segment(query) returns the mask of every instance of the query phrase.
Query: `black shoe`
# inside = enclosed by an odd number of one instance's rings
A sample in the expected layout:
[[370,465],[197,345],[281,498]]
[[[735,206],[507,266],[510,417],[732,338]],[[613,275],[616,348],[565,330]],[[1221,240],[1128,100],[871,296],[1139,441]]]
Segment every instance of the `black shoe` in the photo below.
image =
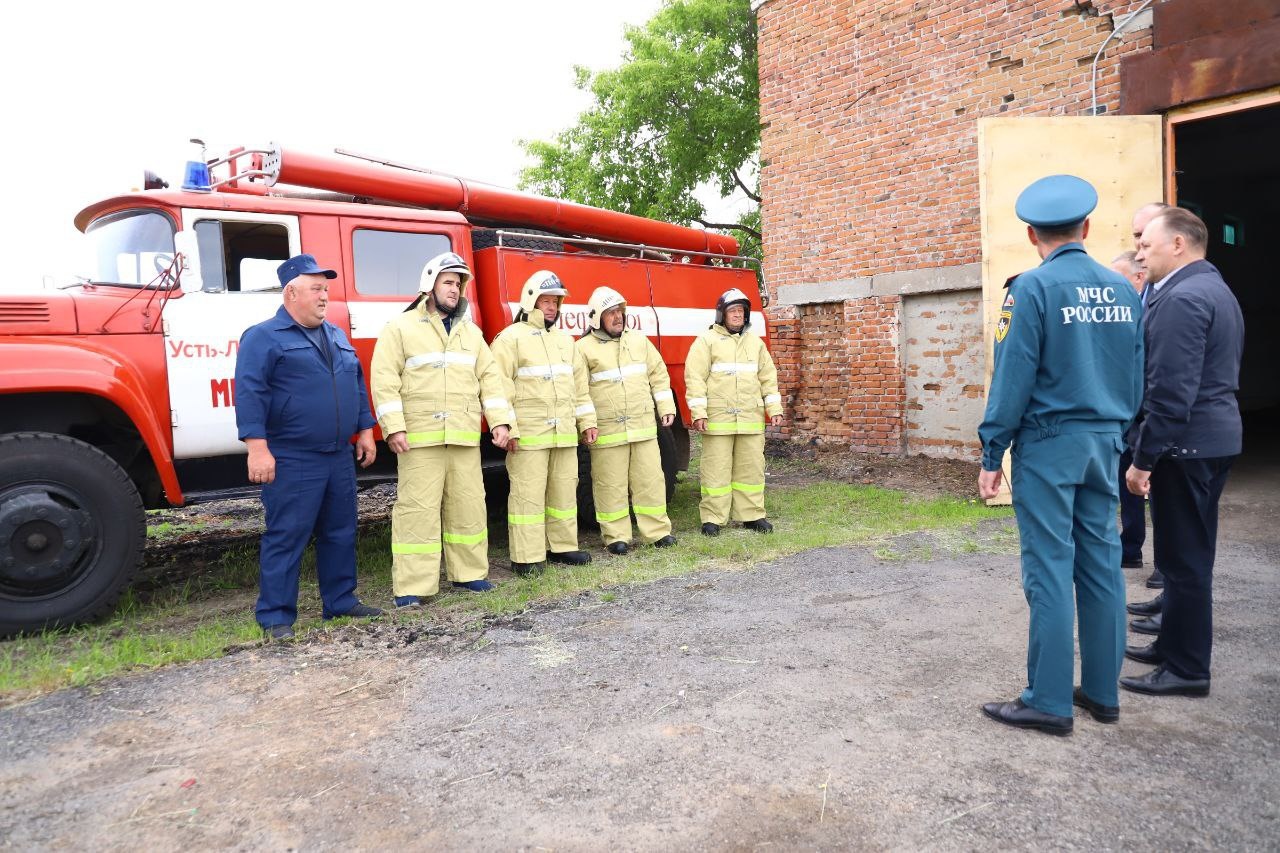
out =
[[711,522],[704,522],[701,527],[701,534],[710,537],[715,537],[719,535],[721,530],[721,526]]
[[1130,603],[1126,605],[1126,609],[1129,614],[1139,616],[1152,616],[1162,613],[1163,605],[1163,592],[1147,602]]
[[619,541],[609,544],[607,547],[608,552],[615,555],[623,555],[627,553],[629,549],[626,542]]
[[1130,629],[1137,633],[1149,635],[1159,635],[1162,623],[1162,613],[1158,613],[1146,618],[1133,620],[1130,624]]
[[369,619],[379,618],[386,615],[384,610],[358,602],[357,604],[349,610],[343,613],[331,614],[322,617],[326,621],[333,619],[345,617]]
[[1126,645],[1124,653],[1124,657],[1139,663],[1154,665],[1158,665],[1163,663],[1163,656],[1158,653],[1156,649],[1154,642],[1146,646],[1132,645]]
[[1146,587],[1150,589],[1163,589],[1165,584],[1164,577],[1157,567],[1147,579],[1145,583]]
[[1072,700],[1074,705],[1082,708],[1089,712],[1096,721],[1109,724],[1118,722],[1120,714],[1119,706],[1109,706],[1098,703],[1088,697],[1083,691],[1081,687],[1076,687],[1073,692]]
[[295,636],[292,626],[287,624],[278,624],[280,625],[264,626],[263,629],[264,633],[269,640],[292,640]]
[[769,533],[773,532],[773,525],[765,518],[742,522],[743,528],[753,530],[759,533]]
[[521,577],[526,577],[532,575],[541,567],[542,563],[522,563],[512,561],[511,566],[513,573]]
[[1128,690],[1149,695],[1162,696],[1176,695],[1198,697],[1208,696],[1210,692],[1210,679],[1185,679],[1169,671],[1165,666],[1161,665],[1145,675],[1136,677],[1122,677],[1119,681],[1121,687]]
[[1126,569],[1133,568],[1143,568],[1143,561],[1140,555],[1139,557],[1130,559],[1128,558],[1122,559],[1121,563],[1121,567]]
[[548,553],[548,559],[552,562],[570,565],[585,565],[591,562],[591,555],[585,551],[579,550],[565,552],[552,552]]
[[676,539],[672,534],[668,534],[650,544],[657,548],[665,548],[674,546],[678,543]]
[[1073,719],[1049,714],[1027,706],[1019,699],[1006,702],[994,702],[985,704],[981,707],[985,714],[996,721],[1018,728],[1034,729],[1050,734],[1061,736],[1071,735],[1073,728]]

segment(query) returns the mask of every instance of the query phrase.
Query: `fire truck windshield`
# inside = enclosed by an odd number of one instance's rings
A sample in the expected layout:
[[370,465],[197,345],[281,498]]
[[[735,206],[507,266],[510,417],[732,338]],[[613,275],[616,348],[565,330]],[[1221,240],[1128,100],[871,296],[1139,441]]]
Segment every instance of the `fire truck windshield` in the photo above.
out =
[[129,286],[143,286],[151,283],[171,265],[175,252],[173,223],[167,215],[153,210],[135,210],[115,213],[98,219],[88,226],[85,233],[91,243],[94,271],[91,280],[96,283]]

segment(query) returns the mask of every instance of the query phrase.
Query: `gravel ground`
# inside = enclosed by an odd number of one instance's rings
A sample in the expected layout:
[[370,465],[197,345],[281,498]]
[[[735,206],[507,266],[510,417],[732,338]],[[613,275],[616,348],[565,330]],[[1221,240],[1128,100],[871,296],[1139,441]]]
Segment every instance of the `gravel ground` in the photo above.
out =
[[[1014,696],[1022,685],[1027,615],[1003,520],[984,527],[980,553],[958,554],[921,533],[898,542],[896,558],[858,548],[824,549],[739,572],[710,572],[578,597],[515,617],[468,625],[379,624],[354,626],[307,643],[248,648],[223,659],[61,692],[0,712],[0,847],[16,849],[377,848],[573,850],[618,849],[1276,849],[1280,838],[1280,679],[1277,675],[1280,539],[1272,474],[1242,482],[1227,499],[1219,554],[1214,695],[1201,700],[1123,695],[1121,724],[1106,727],[1081,714],[1070,739],[1010,730],[984,719],[980,702]],[[1128,572],[1130,598],[1147,598],[1143,571]]]

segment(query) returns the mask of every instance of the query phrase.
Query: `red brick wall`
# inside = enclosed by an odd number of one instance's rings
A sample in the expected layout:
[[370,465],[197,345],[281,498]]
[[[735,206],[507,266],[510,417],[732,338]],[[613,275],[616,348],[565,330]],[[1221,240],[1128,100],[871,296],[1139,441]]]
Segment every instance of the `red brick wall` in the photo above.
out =
[[[1088,113],[1090,63],[1114,24],[1141,2],[919,0],[912,2],[768,0],[758,9],[762,135],[761,154],[765,271],[770,287],[833,281],[900,270],[952,266],[980,261],[976,119],[996,115],[1079,115]],[[898,299],[879,298],[772,311],[784,394],[791,400],[786,435],[847,441],[856,446],[896,453],[902,451],[903,379],[896,340]],[[1113,113],[1119,101],[1118,59],[1151,48],[1149,28],[1113,41],[1099,66],[1098,104]],[[842,333],[817,317],[839,316],[851,324]]]

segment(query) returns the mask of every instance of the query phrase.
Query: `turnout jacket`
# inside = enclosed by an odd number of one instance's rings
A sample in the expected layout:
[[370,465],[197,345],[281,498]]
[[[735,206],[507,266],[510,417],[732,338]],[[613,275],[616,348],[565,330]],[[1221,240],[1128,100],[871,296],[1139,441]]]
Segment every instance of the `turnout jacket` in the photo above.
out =
[[498,366],[478,327],[468,319],[467,302],[463,297],[454,312],[450,330],[446,330],[440,313],[426,310],[426,300],[391,320],[379,335],[372,358],[371,373],[374,407],[384,437],[403,431],[411,448],[445,444],[475,446],[481,442],[480,424],[482,411],[490,426],[509,425],[512,437],[518,437],[516,418],[508,400],[509,393]]
[[1158,290],[1149,294],[1144,321],[1147,352],[1145,393],[1142,419],[1131,431],[1135,467],[1150,471],[1158,460],[1167,456],[1179,460],[1235,456],[1242,450],[1242,427],[1236,398],[1244,337],[1241,307],[1214,265],[1200,259],[1175,272]]
[[675,415],[676,408],[666,367],[659,353],[645,335],[627,329],[616,339],[599,330],[593,330],[576,341],[575,347],[585,364],[589,377],[589,392],[595,408],[599,433],[597,447],[655,439],[657,435],[656,407],[659,416]]
[[541,313],[535,313],[529,318],[515,322],[502,331],[493,341],[492,351],[503,377],[513,389],[512,402],[519,428],[520,450],[577,446],[579,433],[596,426],[596,412],[588,388],[588,375],[585,363],[575,347],[572,337],[555,326],[547,327]]
[[1112,432],[1119,441],[1136,414],[1142,397],[1143,348],[1141,302],[1135,290],[1122,276],[1091,259],[1080,242],[1060,245],[1036,268],[1010,280],[998,320],[994,348],[994,370],[984,419],[979,428],[983,471],[998,471],[1009,444],[1080,432]]
[[353,434],[374,426],[360,360],[343,331],[326,321],[321,326],[329,351],[327,358],[282,306],[273,318],[248,328],[240,339],[235,370],[237,423],[239,439],[264,438],[273,454],[284,452],[332,452],[347,447]]
[[695,340],[686,358],[685,367],[686,400],[692,420],[707,419],[707,434],[763,433],[768,418],[782,413],[781,398],[778,389],[776,367],[763,341],[746,325],[740,333],[732,333],[717,323]]

